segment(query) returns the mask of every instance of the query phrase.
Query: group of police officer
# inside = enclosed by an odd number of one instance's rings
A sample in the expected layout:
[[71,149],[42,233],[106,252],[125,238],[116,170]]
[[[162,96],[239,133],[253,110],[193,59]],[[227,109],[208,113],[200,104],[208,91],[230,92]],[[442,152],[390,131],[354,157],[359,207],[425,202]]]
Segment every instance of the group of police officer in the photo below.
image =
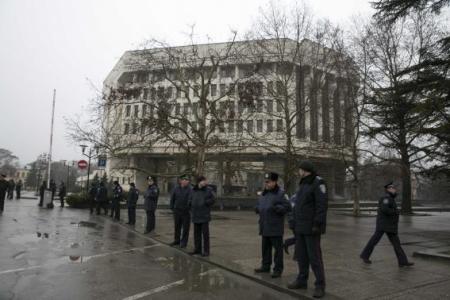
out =
[[[299,272],[297,278],[288,285],[288,289],[307,289],[310,266],[315,276],[315,286],[313,297],[320,298],[325,295],[325,275],[321,247],[321,236],[326,230],[328,200],[326,183],[317,173],[313,164],[309,161],[301,161],[297,167],[301,179],[297,192],[290,198],[278,184],[279,175],[274,172],[264,174],[265,184],[264,190],[260,193],[255,210],[259,217],[259,233],[262,237],[261,244],[262,257],[261,266],[255,269],[255,273],[270,273],[273,260],[273,270],[270,277],[279,278],[283,271],[283,247],[287,254],[289,245],[295,245],[294,258],[297,262]],[[204,176],[197,177],[195,184],[191,184],[189,176],[181,175],[178,179],[178,184],[171,193],[170,205],[174,218],[174,240],[170,245],[187,248],[191,221],[194,225],[194,251],[189,254],[195,255],[210,256],[209,223],[211,219],[211,208],[215,201],[215,195]],[[412,266],[401,247],[398,232],[399,211],[395,202],[396,192],[395,187],[391,181],[385,187],[386,194],[379,200],[377,222],[375,232],[360,256],[364,263],[370,264],[370,255],[385,232],[396,251],[399,267]],[[148,187],[144,194],[144,207],[147,217],[145,233],[151,233],[155,228],[155,211],[158,203],[159,191],[155,177],[147,176]],[[134,183],[131,183],[127,201],[128,213],[128,224],[134,225],[136,221],[136,208],[139,192]],[[107,215],[108,210],[107,191],[101,182],[99,187],[90,191],[97,207],[97,215],[102,207]],[[118,182],[115,180],[111,205],[111,217],[116,220],[120,219],[120,201],[123,192]],[[293,231],[293,237],[283,241],[285,218],[288,217],[289,228]],[[94,206],[91,205],[91,214]]]

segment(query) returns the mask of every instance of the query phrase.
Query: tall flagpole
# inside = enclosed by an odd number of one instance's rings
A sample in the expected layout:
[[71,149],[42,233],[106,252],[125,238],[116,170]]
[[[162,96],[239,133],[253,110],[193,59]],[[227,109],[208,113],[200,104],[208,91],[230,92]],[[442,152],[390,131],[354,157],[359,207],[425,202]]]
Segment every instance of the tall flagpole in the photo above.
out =
[[50,182],[51,176],[50,178],[51,172],[52,152],[53,135],[54,119],[55,104],[56,96],[56,89],[54,89],[53,94],[52,113],[51,123],[50,142],[50,146],[48,156],[48,161],[47,180],[47,188],[50,189]]

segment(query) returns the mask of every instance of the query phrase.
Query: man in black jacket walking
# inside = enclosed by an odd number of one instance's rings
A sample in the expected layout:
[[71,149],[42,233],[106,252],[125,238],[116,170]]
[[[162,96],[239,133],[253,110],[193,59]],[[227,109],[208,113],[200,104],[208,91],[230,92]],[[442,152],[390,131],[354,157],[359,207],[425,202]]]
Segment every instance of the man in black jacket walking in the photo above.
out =
[[265,173],[265,188],[258,200],[258,203],[255,209],[256,213],[259,214],[259,233],[262,237],[262,260],[261,267],[254,270],[257,273],[270,272],[272,261],[272,247],[275,251],[274,256],[274,267],[272,275],[273,278],[277,278],[281,276],[284,267],[283,262],[283,239],[285,220],[285,215],[291,210],[291,206],[284,191],[278,186],[278,174],[273,172]]
[[300,184],[296,194],[291,223],[294,229],[296,241],[295,250],[299,271],[298,278],[287,286],[291,289],[306,289],[309,275],[309,268],[310,266],[316,278],[313,297],[320,298],[324,296],[325,292],[325,279],[324,268],[320,243],[321,235],[325,233],[326,226],[327,202],[327,190],[324,180],[316,174],[314,166],[310,161],[302,161],[299,165],[299,174],[301,178]]
[[395,200],[396,194],[396,189],[392,182],[390,182],[384,186],[386,194],[379,200],[376,227],[375,232],[364,249],[360,256],[364,263],[371,264],[370,257],[375,247],[382,237],[385,232],[393,246],[398,260],[399,267],[412,266],[414,263],[408,261],[407,257],[402,248],[400,242],[398,235],[398,230],[399,212]]
[[185,248],[188,242],[190,226],[190,213],[188,203],[190,197],[192,193],[192,189],[188,175],[183,175],[179,177],[179,184],[173,191],[170,200],[170,209],[173,211],[175,227],[174,230],[174,241],[170,244],[173,246],[180,245],[180,248]]

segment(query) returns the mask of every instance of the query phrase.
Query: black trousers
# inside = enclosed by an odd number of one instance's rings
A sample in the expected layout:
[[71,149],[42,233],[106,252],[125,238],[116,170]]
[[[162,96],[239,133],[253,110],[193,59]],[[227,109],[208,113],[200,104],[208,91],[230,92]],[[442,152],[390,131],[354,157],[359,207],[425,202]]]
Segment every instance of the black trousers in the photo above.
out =
[[2,211],[3,213],[4,207],[4,201],[6,196],[6,192],[0,192],[0,211]]
[[274,254],[273,258],[274,264],[274,269],[273,267],[274,272],[282,272],[284,267],[283,262],[283,237],[281,236],[272,237],[262,236],[262,268],[270,270],[272,263],[272,248],[274,248]]
[[155,210],[146,210],[147,219],[146,226],[146,231],[149,232],[153,231],[155,228]]
[[[209,226],[209,222],[204,222],[206,223],[194,223],[194,240],[195,248],[194,252],[199,253],[203,253],[209,254],[210,250],[210,241]],[[202,240],[203,242],[203,252],[202,251]]]
[[64,197],[60,197],[61,208],[62,207],[64,207]]
[[96,213],[99,214],[100,214],[101,207],[102,208],[103,208],[105,216],[106,215],[108,214],[108,203],[105,201],[97,201],[96,204]]
[[186,246],[188,242],[190,226],[190,215],[189,211],[174,211],[174,219],[175,227],[174,238],[174,242],[183,246]]
[[394,250],[398,260],[398,264],[401,265],[406,264],[408,261],[407,257],[401,246],[399,238],[397,233],[386,232],[377,230],[372,236],[361,254],[361,258],[369,259],[375,247],[378,243],[382,237],[385,232],[389,239],[389,240],[394,248]]
[[113,199],[111,203],[111,214],[110,216],[114,218],[116,220],[120,220],[120,203],[118,199]]
[[21,197],[21,190],[16,190],[16,198],[18,201]]
[[320,235],[296,235],[296,246],[295,252],[297,257],[297,261],[299,270],[299,274],[297,280],[302,283],[306,285],[308,280],[309,274],[309,269],[310,265],[316,279],[315,284],[316,288],[317,287],[325,288],[325,279],[324,266],[322,256],[321,247],[320,243],[321,237]]
[[128,220],[129,224],[134,225],[136,221],[136,207],[128,207]]

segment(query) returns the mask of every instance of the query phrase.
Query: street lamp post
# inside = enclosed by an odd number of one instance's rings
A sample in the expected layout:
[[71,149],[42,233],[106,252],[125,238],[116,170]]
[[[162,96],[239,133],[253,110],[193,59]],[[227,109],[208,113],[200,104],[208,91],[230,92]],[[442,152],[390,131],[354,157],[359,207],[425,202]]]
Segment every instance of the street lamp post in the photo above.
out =
[[[93,158],[96,156],[98,156],[99,150],[99,146],[95,145],[93,148],[89,146],[88,154],[86,154],[86,150],[88,147],[87,145],[80,145],[80,146],[82,150],[82,154],[88,158],[87,180],[86,187],[86,195],[88,194],[89,188],[89,178],[90,174],[91,158]],[[93,150],[95,150],[95,154],[94,155]]]
[[70,186],[69,182],[70,174],[70,167],[72,167],[76,164],[75,163],[73,160],[71,164],[67,161],[64,160],[64,165],[67,166],[67,170],[66,183],[66,188],[67,192],[69,192],[69,188]]

